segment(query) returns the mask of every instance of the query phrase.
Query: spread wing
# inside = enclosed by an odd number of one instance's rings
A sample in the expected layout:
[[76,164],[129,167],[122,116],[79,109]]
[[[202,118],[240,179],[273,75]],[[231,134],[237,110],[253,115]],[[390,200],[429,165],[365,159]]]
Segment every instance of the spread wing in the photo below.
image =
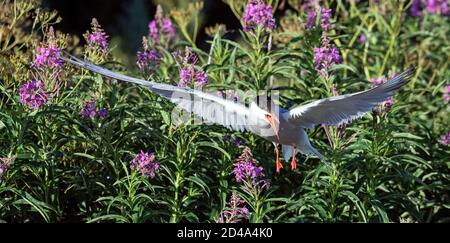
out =
[[221,97],[193,89],[175,86],[167,84],[158,83],[135,78],[118,73],[112,71],[93,64],[87,61],[77,58],[66,53],[67,57],[61,57],[66,61],[76,66],[87,69],[95,73],[118,80],[139,84],[145,86],[154,92],[163,97],[187,111],[197,115],[209,122],[217,124],[239,131],[251,131],[249,122],[250,110],[243,104],[225,99]]
[[360,117],[365,113],[372,110],[372,108],[390,97],[397,91],[407,84],[412,76],[415,72],[415,68],[412,68],[396,76],[385,83],[371,89],[364,91],[351,94],[331,97],[312,102],[295,108],[283,114],[284,118],[293,124],[306,128],[312,128],[319,124],[335,125],[336,126]]

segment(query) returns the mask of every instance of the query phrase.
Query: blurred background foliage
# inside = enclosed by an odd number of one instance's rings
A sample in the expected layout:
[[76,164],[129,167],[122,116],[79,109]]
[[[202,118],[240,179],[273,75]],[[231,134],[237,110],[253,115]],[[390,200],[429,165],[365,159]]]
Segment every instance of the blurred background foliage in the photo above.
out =
[[[156,7],[159,3],[166,10],[179,9],[183,9],[187,8],[188,4],[196,1],[174,0],[116,0],[108,1],[100,0],[88,1],[84,0],[80,1],[72,1],[44,0],[42,6],[57,10],[60,16],[64,17],[64,21],[55,26],[65,33],[75,34],[81,36],[89,27],[90,20],[95,17],[103,25],[105,29],[113,38],[112,42],[119,46],[114,50],[124,58],[133,58],[140,46],[142,36],[146,34],[148,30],[148,23],[153,17],[156,12]],[[210,39],[206,33],[204,28],[220,23],[227,25],[231,29],[238,29],[241,23],[236,19],[228,5],[222,1],[218,0],[206,0],[199,14],[200,24],[199,22],[197,45],[204,49],[208,49],[208,44],[206,40]],[[231,36],[238,37],[238,33],[230,33]]]

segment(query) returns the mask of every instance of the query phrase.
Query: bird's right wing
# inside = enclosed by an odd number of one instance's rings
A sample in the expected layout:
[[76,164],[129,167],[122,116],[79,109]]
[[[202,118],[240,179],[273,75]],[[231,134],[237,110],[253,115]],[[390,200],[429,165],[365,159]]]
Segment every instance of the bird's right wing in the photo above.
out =
[[154,92],[163,97],[187,111],[197,115],[209,122],[217,124],[239,131],[251,131],[252,124],[249,123],[250,112],[249,108],[240,103],[225,99],[221,97],[193,89],[181,87],[139,79],[124,75],[104,68],[73,56],[67,53],[68,57],[61,57],[66,61],[76,66],[87,69],[95,73],[118,80],[139,84],[145,86]]

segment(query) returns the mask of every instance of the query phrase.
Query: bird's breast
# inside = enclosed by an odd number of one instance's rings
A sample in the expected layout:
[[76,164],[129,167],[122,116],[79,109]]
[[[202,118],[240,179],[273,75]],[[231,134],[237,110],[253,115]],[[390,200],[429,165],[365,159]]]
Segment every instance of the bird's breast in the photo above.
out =
[[298,143],[299,142],[300,132],[298,127],[290,125],[289,123],[284,122],[280,118],[280,123],[278,129],[278,137],[274,135],[263,137],[267,140],[277,143],[289,145],[294,145]]

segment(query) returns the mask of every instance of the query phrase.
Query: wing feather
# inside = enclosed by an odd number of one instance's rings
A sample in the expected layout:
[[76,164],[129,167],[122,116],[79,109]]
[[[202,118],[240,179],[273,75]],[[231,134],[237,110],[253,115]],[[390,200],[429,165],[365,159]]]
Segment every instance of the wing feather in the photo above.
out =
[[107,77],[127,82],[138,84],[145,86],[154,92],[172,102],[188,112],[193,113],[199,116],[209,122],[217,124],[239,131],[250,131],[250,126],[249,122],[250,110],[245,105],[231,100],[227,100],[221,97],[193,89],[158,83],[150,81],[135,78],[112,71],[65,53],[70,58],[62,57],[64,60],[76,66],[78,66]]
[[415,72],[415,68],[412,68],[396,76],[385,83],[369,90],[350,94],[331,97],[312,102],[308,104],[297,107],[283,114],[284,118],[293,124],[306,128],[312,128],[319,124],[324,124],[337,126],[338,125],[349,122],[362,116],[367,112],[372,110],[373,107],[386,100],[390,97],[397,91],[407,84],[412,76]]

